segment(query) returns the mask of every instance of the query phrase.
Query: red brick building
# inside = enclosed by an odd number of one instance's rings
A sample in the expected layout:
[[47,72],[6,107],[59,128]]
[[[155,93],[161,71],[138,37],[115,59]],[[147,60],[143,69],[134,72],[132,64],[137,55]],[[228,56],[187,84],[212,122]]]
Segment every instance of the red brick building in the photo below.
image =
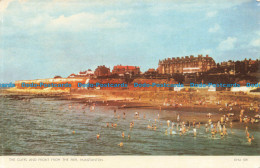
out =
[[159,60],[158,68],[159,74],[165,74],[184,73],[190,73],[205,72],[211,69],[212,68],[216,67],[216,64],[212,57],[209,57],[207,54],[204,58],[202,55],[198,55],[198,57],[194,57],[192,54],[189,58],[189,56],[182,57],[163,59],[165,60]]
[[135,75],[140,74],[140,67],[136,66],[127,66],[117,65],[116,67],[115,65],[112,71],[112,74],[116,74],[121,75],[130,74]]
[[95,76],[100,76],[105,77],[103,76],[108,76],[112,73],[110,73],[110,68],[108,68],[104,65],[100,66],[99,66],[95,69],[95,73],[94,71]]

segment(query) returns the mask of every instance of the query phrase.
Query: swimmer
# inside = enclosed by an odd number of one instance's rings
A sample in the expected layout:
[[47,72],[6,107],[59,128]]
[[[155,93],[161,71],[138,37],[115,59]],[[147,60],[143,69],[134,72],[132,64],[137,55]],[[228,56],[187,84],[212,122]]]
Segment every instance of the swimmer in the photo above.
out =
[[118,127],[117,126],[117,124],[114,124],[114,128]]
[[248,138],[248,142],[251,143],[252,139],[250,138]]
[[154,126],[154,127],[155,132],[157,127],[155,126]]
[[120,142],[120,144],[118,144],[118,146],[123,147],[123,142]]
[[165,135],[169,134],[168,133],[167,128],[165,131]]
[[111,127],[113,127],[113,123],[111,123]]
[[222,132],[220,134],[222,139],[224,137],[224,133]]
[[96,136],[97,138],[97,140],[98,140],[100,136],[99,132]]
[[123,114],[123,118],[125,119],[126,115],[125,116],[125,111]]
[[75,134],[75,131],[72,131],[73,134]]
[[130,126],[131,129],[133,126],[131,121]]
[[131,136],[130,138],[130,134],[128,134],[128,140],[130,140]]
[[146,116],[145,113],[143,117],[145,120]]
[[170,135],[172,135],[172,131],[174,130],[170,129]]
[[213,139],[215,136],[215,132],[213,131],[211,131],[212,137]]
[[122,132],[122,138],[126,137],[125,136],[124,132]]
[[251,139],[254,140],[254,136],[252,134]]
[[120,119],[120,116],[118,114],[117,118]]
[[107,123],[107,129],[109,127],[109,123]]
[[199,129],[200,127],[200,121],[198,127]]
[[247,138],[251,137],[250,136],[249,132],[247,132]]
[[180,120],[180,117],[178,113],[177,118],[177,122],[181,121]]

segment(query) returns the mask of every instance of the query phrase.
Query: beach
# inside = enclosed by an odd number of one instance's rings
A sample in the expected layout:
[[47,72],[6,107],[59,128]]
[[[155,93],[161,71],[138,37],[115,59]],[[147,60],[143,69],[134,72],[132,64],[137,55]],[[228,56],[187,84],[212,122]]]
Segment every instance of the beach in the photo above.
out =
[[[2,93],[14,98],[28,99],[33,98],[54,98],[58,100],[70,100],[89,106],[91,106],[94,102],[96,106],[112,106],[118,109],[151,109],[161,111],[168,111],[169,115],[165,119],[173,121],[176,121],[176,116],[170,116],[171,111],[177,112],[183,120],[192,122],[193,121],[199,122],[202,124],[208,122],[209,118],[207,114],[211,113],[211,117],[212,122],[216,122],[220,120],[221,116],[225,115],[232,114],[231,118],[234,123],[234,127],[240,128],[242,124],[235,124],[239,122],[241,109],[245,109],[244,116],[251,118],[258,114],[259,114],[259,105],[260,99],[258,95],[254,95],[236,92],[223,91],[221,92],[210,92],[203,90],[195,92],[185,92],[162,91],[158,92],[150,91],[118,91],[96,90],[85,90],[72,93],[42,93],[38,94],[25,92],[10,92],[2,91]],[[259,126],[259,122],[249,125],[258,129]]]

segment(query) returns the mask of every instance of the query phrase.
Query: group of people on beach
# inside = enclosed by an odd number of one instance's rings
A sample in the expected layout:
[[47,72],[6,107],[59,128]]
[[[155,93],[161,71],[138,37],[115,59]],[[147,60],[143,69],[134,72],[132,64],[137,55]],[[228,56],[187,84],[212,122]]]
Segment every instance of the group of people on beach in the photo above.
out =
[[[160,106],[159,111],[156,118],[152,119],[148,119],[147,129],[156,131],[159,128],[165,129],[164,134],[167,135],[179,134],[181,136],[188,135],[192,132],[194,138],[198,135],[198,131],[201,129],[201,125],[204,124],[205,129],[205,133],[208,134],[209,132],[209,137],[215,139],[218,135],[222,138],[228,135],[227,127],[231,128],[230,129],[230,133],[234,133],[232,131],[233,125],[234,115],[232,106],[240,106],[236,102],[234,103],[225,103],[225,107],[221,108],[226,110],[219,110],[223,112],[223,114],[217,122],[213,122],[211,117],[213,117],[211,113],[207,114],[208,122],[203,123],[194,119],[192,122],[188,121],[182,121],[180,118],[180,114],[177,114],[176,121],[172,121],[168,120],[166,122],[166,127],[163,123],[165,122],[160,121],[160,113],[162,109],[162,106]],[[240,123],[246,124],[250,123],[252,124],[258,122],[258,118],[250,117],[245,116],[245,109],[241,107],[239,118]],[[247,140],[250,144],[254,140],[254,136],[249,134],[248,126],[246,126],[245,131]],[[117,123],[106,123],[106,128],[117,128]],[[141,118],[140,112],[134,112],[134,119],[140,120]],[[114,109],[114,118],[120,119],[122,117]],[[131,131],[134,126],[134,120],[128,124]],[[96,108],[94,103],[90,108],[92,111]],[[125,138],[124,130],[121,134],[121,138]],[[125,119],[127,114],[124,112],[122,118]],[[96,138],[100,140],[100,133],[98,133]],[[123,145],[123,141],[118,144],[121,148]],[[143,113],[143,119],[146,119],[146,115]],[[128,139],[130,140],[130,134],[127,135]],[[222,104],[219,100],[217,104]],[[253,107],[253,105],[250,106]],[[166,105],[168,104],[163,104]],[[252,112],[252,107],[251,110]]]

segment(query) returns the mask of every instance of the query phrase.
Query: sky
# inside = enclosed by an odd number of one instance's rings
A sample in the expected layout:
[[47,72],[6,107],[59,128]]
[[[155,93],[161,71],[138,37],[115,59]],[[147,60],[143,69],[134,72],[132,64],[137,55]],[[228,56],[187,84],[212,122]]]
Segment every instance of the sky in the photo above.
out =
[[255,0],[151,0],[35,0],[0,0],[0,82],[12,82],[20,80],[50,78],[58,75],[66,77],[73,73],[89,69],[95,70],[98,65],[105,65],[112,69],[117,64],[140,66],[143,72],[151,68],[158,68],[158,60],[170,57],[177,57],[202,54],[211,56],[217,62],[232,60],[260,59],[260,3]]

